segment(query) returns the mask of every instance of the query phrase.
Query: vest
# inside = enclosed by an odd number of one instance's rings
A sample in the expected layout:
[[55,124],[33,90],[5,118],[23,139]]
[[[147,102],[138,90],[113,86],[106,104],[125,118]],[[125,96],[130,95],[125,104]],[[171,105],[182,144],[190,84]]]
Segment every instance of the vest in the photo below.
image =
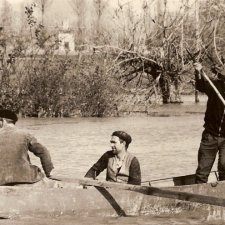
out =
[[114,157],[109,158],[107,167],[107,171],[106,180],[109,181],[124,183],[128,183],[129,175],[129,171],[131,163],[134,157],[134,156],[127,152],[124,159],[121,167],[119,171],[115,168],[115,164],[114,166],[115,161]]
[[4,127],[0,129],[0,185],[20,183],[34,183],[41,180],[44,176],[41,171],[37,166],[31,165],[28,153],[29,142],[28,135],[25,133],[20,131],[15,127]]

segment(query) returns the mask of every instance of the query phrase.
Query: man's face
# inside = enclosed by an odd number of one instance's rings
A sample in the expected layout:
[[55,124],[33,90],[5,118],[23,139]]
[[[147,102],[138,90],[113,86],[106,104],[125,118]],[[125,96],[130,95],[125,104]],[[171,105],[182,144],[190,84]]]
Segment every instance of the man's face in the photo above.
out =
[[118,154],[123,151],[125,151],[125,142],[120,140],[119,137],[115,136],[112,136],[110,141],[111,145],[111,147],[113,151],[114,154]]

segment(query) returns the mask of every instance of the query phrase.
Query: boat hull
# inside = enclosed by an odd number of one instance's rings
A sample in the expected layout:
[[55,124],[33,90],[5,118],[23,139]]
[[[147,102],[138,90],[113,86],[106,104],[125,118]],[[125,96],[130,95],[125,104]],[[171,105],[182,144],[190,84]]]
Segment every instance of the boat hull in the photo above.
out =
[[[83,187],[76,184],[65,184],[62,182],[57,182],[54,187],[39,187],[24,185],[26,186],[5,186],[0,187],[0,217],[5,218],[20,216],[36,216],[41,215],[53,217],[64,215],[87,216],[100,216],[105,217],[123,215],[131,216],[144,215],[158,215],[168,213],[181,213],[185,211],[192,213],[197,211],[206,218],[211,219],[225,219],[225,207],[215,206],[205,204],[193,203],[172,199],[152,196],[132,191],[113,189],[115,188],[102,188],[88,187],[83,190]],[[177,187],[163,188],[165,189],[218,197],[225,198],[225,182],[219,182],[214,184],[191,185]]]

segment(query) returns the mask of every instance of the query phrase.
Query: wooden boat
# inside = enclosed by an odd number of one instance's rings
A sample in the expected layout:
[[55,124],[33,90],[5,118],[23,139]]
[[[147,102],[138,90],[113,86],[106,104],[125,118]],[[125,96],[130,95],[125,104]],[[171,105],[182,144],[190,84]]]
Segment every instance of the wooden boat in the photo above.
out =
[[[206,218],[211,219],[225,219],[225,182],[220,182],[197,185],[190,185],[161,188],[113,183],[111,182],[103,182],[87,179],[69,179],[67,180],[63,178],[64,181],[52,181],[47,186],[38,184],[33,185],[3,186],[0,187],[0,218],[8,218],[20,216],[42,216],[51,217],[63,215],[86,216],[128,216],[147,215],[149,214],[156,215],[168,213],[180,213],[184,211],[193,212],[198,212]],[[85,189],[84,186],[89,185]]]

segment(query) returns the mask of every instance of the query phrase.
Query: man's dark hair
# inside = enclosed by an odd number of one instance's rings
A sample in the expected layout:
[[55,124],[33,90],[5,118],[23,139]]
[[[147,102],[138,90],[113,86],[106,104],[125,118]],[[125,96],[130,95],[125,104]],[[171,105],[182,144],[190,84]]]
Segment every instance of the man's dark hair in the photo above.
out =
[[129,145],[132,141],[132,139],[130,135],[123,131],[114,131],[112,134],[112,136],[116,136],[123,141],[125,141],[126,145],[125,143],[126,150],[127,149]]

